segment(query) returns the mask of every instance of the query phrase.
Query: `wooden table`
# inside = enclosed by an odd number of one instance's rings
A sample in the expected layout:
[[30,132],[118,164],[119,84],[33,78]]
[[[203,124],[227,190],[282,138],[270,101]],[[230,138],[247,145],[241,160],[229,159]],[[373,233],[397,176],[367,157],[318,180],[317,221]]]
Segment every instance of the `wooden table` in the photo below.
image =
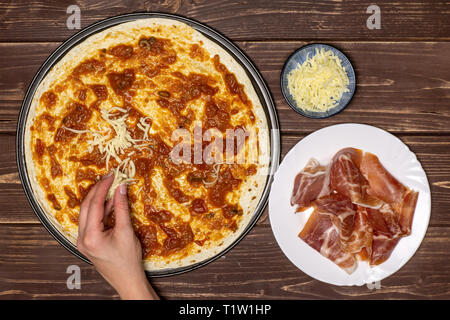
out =
[[[203,268],[177,276],[155,279],[151,281],[163,299],[188,298],[212,299],[231,298],[312,299],[321,298],[344,299],[450,299],[450,192],[450,42],[449,5],[442,1],[375,1],[381,9],[381,30],[371,30],[366,27],[367,8],[373,1],[344,0],[264,1],[158,1],[80,1],[82,27],[111,16],[137,11],[156,11],[177,13],[209,25],[234,41],[253,61],[260,70],[271,90],[280,119],[283,155],[304,136],[320,128],[337,123],[354,122],[377,126],[396,135],[415,152],[427,173],[432,191],[432,214],[427,234],[415,256],[398,272],[381,282],[381,288],[331,286],[312,279],[292,265],[280,250],[273,236],[266,212],[244,240],[223,257]],[[29,299],[117,298],[115,291],[98,275],[94,268],[75,257],[56,242],[39,222],[27,202],[18,177],[15,159],[15,136],[18,112],[26,89],[42,62],[59,44],[77,31],[66,28],[67,7],[76,1],[3,0],[0,4],[0,280],[0,298]],[[342,49],[352,61],[357,75],[357,90],[352,102],[342,113],[326,120],[310,120],[299,115],[289,108],[282,96],[279,83],[281,69],[288,56],[297,48],[311,42],[325,42]],[[66,267],[75,264],[81,266],[82,290],[68,290],[66,286]]]

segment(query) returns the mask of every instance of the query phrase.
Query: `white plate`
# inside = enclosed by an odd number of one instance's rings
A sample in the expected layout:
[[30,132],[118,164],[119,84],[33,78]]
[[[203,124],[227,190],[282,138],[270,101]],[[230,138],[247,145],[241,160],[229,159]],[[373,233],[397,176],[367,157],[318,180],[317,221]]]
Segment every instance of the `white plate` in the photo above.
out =
[[[426,175],[418,159],[401,140],[384,130],[371,126],[359,124],[340,124],[321,129],[309,135],[296,144],[285,157],[274,177],[269,198],[269,216],[273,232],[280,247],[289,260],[301,270],[317,280],[336,285],[362,285],[379,281],[391,275],[400,269],[414,254],[420,245],[426,232],[430,216],[431,204],[430,189]],[[290,205],[290,200],[295,176],[301,171],[311,157],[315,158],[322,164],[327,164],[335,153],[344,147],[352,147],[373,153],[377,156],[385,168],[403,184],[419,192],[418,199],[410,235],[401,239],[387,261],[371,269],[367,262],[360,262],[355,272],[350,275],[309,246],[298,237],[298,233],[302,230],[312,210],[301,213],[295,213],[295,208]]]

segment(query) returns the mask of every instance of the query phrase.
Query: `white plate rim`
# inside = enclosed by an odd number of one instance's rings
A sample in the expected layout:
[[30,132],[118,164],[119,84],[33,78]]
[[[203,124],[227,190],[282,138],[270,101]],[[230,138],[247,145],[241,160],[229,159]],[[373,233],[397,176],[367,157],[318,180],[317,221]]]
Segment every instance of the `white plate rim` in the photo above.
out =
[[[274,178],[269,198],[269,219],[274,236],[280,248],[288,259],[298,268],[310,276],[318,280],[335,285],[362,285],[382,280],[401,269],[412,257],[418,249],[424,238],[427,230],[431,213],[431,195],[428,178],[422,166],[414,153],[410,150],[406,144],[397,137],[390,133],[380,128],[364,124],[352,123],[343,123],[325,127],[313,132],[302,139],[288,152],[279,166]],[[418,206],[420,200],[423,207],[420,214],[423,224],[419,225],[413,221],[412,234],[414,233],[415,239],[413,248],[408,247],[409,251],[394,268],[387,272],[383,271],[383,267],[389,260],[385,263],[373,268],[374,274],[364,279],[351,279],[351,276],[347,277],[344,271],[310,247],[297,237],[298,232],[304,227],[300,225],[295,236],[305,246],[301,250],[307,249],[309,255],[317,260],[318,256],[329,267],[342,272],[340,276],[335,279],[325,276],[319,272],[312,271],[300,263],[298,257],[292,255],[292,250],[289,250],[281,235],[281,230],[278,230],[277,217],[275,213],[279,206],[275,209],[276,202],[274,198],[277,194],[281,194],[290,196],[292,191],[292,186],[285,183],[280,191],[280,176],[283,171],[288,169],[286,166],[287,160],[293,157],[300,147],[312,139],[329,131],[335,131],[338,130],[348,130],[377,133],[391,139],[392,143],[397,145],[406,156],[410,157],[410,160],[415,162],[416,169],[421,171],[418,174],[424,189],[419,195]],[[298,167],[301,167],[291,170],[294,177],[303,167],[304,163]],[[341,148],[329,152],[331,156]],[[403,238],[392,254],[395,253]],[[314,154],[309,154],[308,157],[314,157]],[[382,158],[379,160],[384,164]],[[352,143],[348,143],[350,148]],[[401,177],[396,177],[402,181]],[[363,151],[372,151],[367,149]],[[415,218],[417,214],[416,209]]]

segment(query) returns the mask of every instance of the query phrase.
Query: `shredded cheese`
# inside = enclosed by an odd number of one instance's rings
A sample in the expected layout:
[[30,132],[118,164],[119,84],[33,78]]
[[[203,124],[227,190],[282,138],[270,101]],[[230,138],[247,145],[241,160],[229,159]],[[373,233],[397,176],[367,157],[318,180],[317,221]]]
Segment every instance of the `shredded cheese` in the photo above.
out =
[[[114,119],[111,117],[116,116],[111,114],[106,110],[102,108],[101,113],[102,118],[110,125],[113,130],[109,130],[107,134],[93,132],[93,140],[88,141],[93,149],[93,147],[97,146],[100,153],[106,154],[106,167],[109,168],[109,161],[111,157],[115,158],[120,163],[121,161],[119,155],[123,154],[125,149],[130,148],[135,142],[126,126],[126,120],[128,116],[126,112],[121,116]],[[126,111],[117,107],[111,109],[113,110],[117,110],[121,112]]]
[[63,128],[70,131],[78,134],[89,133],[92,137],[88,141],[89,147],[88,149],[91,153],[96,146],[101,154],[103,154],[106,161],[106,169],[109,170],[109,162],[112,157],[118,162],[118,166],[113,169],[114,175],[114,180],[112,185],[108,192],[107,197],[108,200],[112,198],[116,187],[123,183],[129,184],[135,182],[136,167],[131,157],[136,151],[130,151],[125,159],[121,159],[120,155],[124,155],[126,150],[132,147],[141,148],[146,147],[150,144],[146,141],[148,138],[148,134],[151,124],[145,121],[150,118],[141,118],[138,128],[144,131],[143,139],[133,139],[130,133],[127,129],[126,122],[128,115],[127,110],[117,107],[113,107],[109,111],[117,111],[123,114],[111,113],[105,109],[100,110],[101,116],[108,124],[110,128],[100,130],[76,130],[63,126]]
[[222,163],[215,163],[213,166],[213,180],[211,181],[205,181],[203,178],[202,180],[204,184],[204,185],[208,187],[213,185],[217,182],[219,175],[220,170]]
[[314,56],[310,58],[308,54],[306,61],[303,64],[299,65],[288,74],[288,87],[289,91],[294,98],[298,106],[302,109],[309,111],[317,111],[324,112],[336,106],[344,93],[350,91],[347,87],[349,83],[348,77],[344,67],[342,66],[341,61],[332,51],[327,51],[323,48],[319,51],[317,48]]
[[143,140],[147,140],[148,136],[148,133],[150,129],[151,124],[146,121],[151,118],[148,118],[150,117],[140,118],[140,123],[137,124],[137,127],[143,131],[144,131],[144,133]]
[[141,119],[138,128],[144,131],[143,139],[133,139],[129,131],[127,130],[126,121],[128,114],[126,110],[118,107],[114,107],[110,110],[115,110],[123,113],[124,114],[117,118],[117,114],[112,114],[103,108],[101,111],[101,117],[109,124],[112,129],[93,131],[89,131],[92,135],[92,140],[88,141],[90,146],[89,150],[91,153],[94,147],[98,147],[100,153],[105,154],[107,171],[109,168],[109,161],[112,157],[119,163],[121,163],[120,155],[124,154],[125,150],[132,147],[140,148],[149,144],[144,142],[148,139],[148,132],[150,128],[150,124],[146,122],[147,117]]
[[90,131],[88,130],[78,130],[67,127],[63,125],[60,127],[62,128],[69,131],[77,134],[90,133]]
[[129,176],[120,170],[120,164],[117,168],[113,169],[112,169],[114,173],[114,179],[112,184],[108,192],[106,197],[106,201],[108,201],[114,197],[114,193],[116,189],[119,185],[123,183],[128,184],[135,182],[135,179],[133,179],[129,178]]

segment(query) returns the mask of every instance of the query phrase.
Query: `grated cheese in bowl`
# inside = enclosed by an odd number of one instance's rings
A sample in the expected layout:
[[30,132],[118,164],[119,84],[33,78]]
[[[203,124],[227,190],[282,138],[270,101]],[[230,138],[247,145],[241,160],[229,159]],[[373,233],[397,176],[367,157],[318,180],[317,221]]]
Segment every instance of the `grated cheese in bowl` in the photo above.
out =
[[331,50],[319,49],[315,48],[315,56],[309,57],[309,53],[305,62],[299,65],[289,73],[287,77],[288,81],[287,86],[298,107],[307,111],[324,112],[329,110],[338,105],[343,93],[348,92],[349,79],[340,59]]

